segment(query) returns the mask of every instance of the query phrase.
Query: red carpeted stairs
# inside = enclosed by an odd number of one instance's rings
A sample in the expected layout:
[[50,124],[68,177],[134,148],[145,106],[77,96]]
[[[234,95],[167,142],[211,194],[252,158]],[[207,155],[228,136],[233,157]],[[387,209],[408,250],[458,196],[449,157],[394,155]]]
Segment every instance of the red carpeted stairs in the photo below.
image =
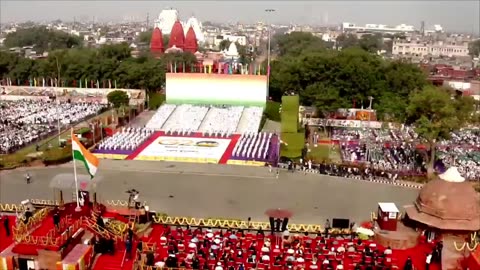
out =
[[237,135],[232,135],[232,137],[230,142],[227,148],[222,156],[219,161],[219,164],[226,164],[232,155],[232,153],[237,143],[240,138],[240,135],[236,134]]
[[125,251],[125,246],[123,242],[117,245],[117,248],[114,255],[107,254],[103,254],[99,256],[93,267],[93,270],[119,270],[124,269],[128,270],[132,269],[134,260],[135,259],[136,243],[132,246],[132,254],[129,260],[125,259],[124,263],[122,268],[122,261],[124,257]]

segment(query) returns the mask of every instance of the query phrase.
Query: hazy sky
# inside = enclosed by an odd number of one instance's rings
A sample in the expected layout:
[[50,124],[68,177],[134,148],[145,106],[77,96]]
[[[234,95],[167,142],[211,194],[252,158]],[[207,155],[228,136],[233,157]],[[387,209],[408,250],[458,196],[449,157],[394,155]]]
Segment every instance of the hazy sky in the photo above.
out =
[[56,19],[73,20],[73,18],[84,19],[95,17],[101,21],[122,19],[132,17],[143,20],[150,12],[150,21],[156,18],[162,9],[170,7],[179,10],[181,18],[189,17],[193,14],[202,21],[210,20],[217,22],[244,22],[249,23],[267,19],[264,9],[269,8],[277,10],[268,17],[273,23],[286,23],[335,24],[343,22],[351,22],[359,24],[372,23],[393,25],[403,23],[413,25],[419,28],[421,20],[425,21],[428,28],[435,24],[441,24],[446,30],[450,30],[480,33],[480,0],[428,1],[405,1],[401,0],[391,1],[277,1],[232,1],[228,0],[206,1],[108,1],[82,0],[74,1],[38,1],[0,0],[0,21],[4,22],[29,20],[38,21]]

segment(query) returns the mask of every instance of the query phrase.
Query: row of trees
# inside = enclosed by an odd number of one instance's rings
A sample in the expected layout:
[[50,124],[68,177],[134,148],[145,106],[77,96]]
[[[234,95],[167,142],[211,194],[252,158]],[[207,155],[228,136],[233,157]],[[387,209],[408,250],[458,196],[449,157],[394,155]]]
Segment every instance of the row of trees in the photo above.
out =
[[299,94],[302,104],[316,106],[322,113],[326,114],[338,108],[348,108],[355,104],[359,106],[368,106],[368,97],[373,97],[375,106],[381,117],[399,119],[404,121],[406,117],[405,111],[409,95],[414,91],[422,88],[427,85],[426,75],[415,65],[399,61],[387,61],[363,48],[359,45],[340,50],[334,50],[328,49],[328,44],[308,33],[292,33],[281,37],[275,42],[278,56],[271,64],[270,94],[274,100],[279,101],[285,91],[293,91]]
[[131,88],[139,88],[154,91],[161,89],[165,83],[165,74],[168,64],[173,62],[182,63],[189,65],[196,63],[196,59],[194,55],[190,53],[165,54],[159,60],[146,53],[137,58],[131,57],[131,50],[127,44],[121,44],[119,45],[110,45],[104,46],[99,49],[85,48],[75,48],[67,50],[60,50],[50,51],[48,58],[33,60],[18,56],[8,52],[0,52],[0,78],[10,78],[15,84],[19,81],[22,85],[34,78],[60,78],[63,86],[73,86],[77,80],[76,87],[79,80],[108,81],[106,80],[117,81],[118,87]]
[[62,31],[58,31],[50,30],[43,26],[34,26],[36,27],[20,28],[16,31],[8,34],[4,41],[4,46],[8,48],[18,47],[33,46],[35,51],[38,53],[59,49],[67,49],[82,46],[82,38],[68,34]]
[[418,134],[430,150],[430,154],[427,158],[429,175],[433,174],[433,164],[435,156],[436,144],[440,139],[448,139],[451,132],[465,126],[479,121],[479,115],[474,113],[475,101],[470,97],[457,96],[455,92],[450,89],[435,87],[427,81],[426,74],[415,65],[400,61],[388,61],[372,53],[383,46],[376,41],[378,37],[371,36],[360,40],[348,35],[337,40],[343,48],[341,51],[328,49],[331,45],[307,33],[290,33],[276,38],[275,45],[278,56],[272,63],[270,93],[278,102],[285,91],[298,93],[302,104],[316,106],[320,113],[325,115],[340,108],[367,107],[369,96],[374,98],[373,109],[377,110],[377,116],[386,120],[414,125]]

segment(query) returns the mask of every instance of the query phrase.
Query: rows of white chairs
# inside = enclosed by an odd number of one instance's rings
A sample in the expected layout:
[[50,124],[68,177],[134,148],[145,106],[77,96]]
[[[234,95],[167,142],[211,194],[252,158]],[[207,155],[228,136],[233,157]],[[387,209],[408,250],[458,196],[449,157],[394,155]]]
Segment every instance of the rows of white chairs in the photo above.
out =
[[237,132],[242,134],[252,132],[258,132],[260,125],[263,113],[263,108],[259,107],[248,107],[243,110],[243,114],[240,120],[238,125]]
[[235,106],[231,107],[211,107],[200,127],[198,130],[204,134],[223,137],[233,134],[236,130],[244,109],[244,107],[240,106]]
[[165,104],[158,108],[158,109],[146,125],[146,128],[152,128],[150,129],[160,130],[165,123],[169,117],[174,111],[177,106],[173,104]]
[[209,106],[187,105],[178,105],[165,123],[162,129],[167,132],[184,131],[198,131],[198,129],[206,115],[209,109]]
[[109,137],[103,141],[98,145],[98,150],[135,150],[144,142],[154,133],[154,129],[142,128],[123,128],[122,130],[116,133],[111,137]]
[[263,160],[267,158],[268,153],[270,146],[270,142],[272,138],[273,133],[254,133],[250,133],[242,134],[240,138],[233,151],[233,157],[237,157],[251,159]]

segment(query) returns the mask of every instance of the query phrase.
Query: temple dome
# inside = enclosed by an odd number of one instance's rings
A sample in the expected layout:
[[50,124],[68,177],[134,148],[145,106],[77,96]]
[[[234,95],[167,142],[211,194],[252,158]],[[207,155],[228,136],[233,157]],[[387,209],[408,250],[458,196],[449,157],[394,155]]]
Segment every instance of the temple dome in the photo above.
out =
[[193,53],[197,52],[198,48],[198,46],[195,32],[193,28],[191,26],[187,32],[185,40],[185,51],[187,51]]
[[409,218],[421,223],[444,230],[467,230],[476,231],[480,229],[480,215],[479,196],[470,183],[464,181],[460,181],[461,179],[456,168],[450,168],[445,174],[441,175],[436,179],[429,182],[423,186],[413,206],[406,206],[405,208]]
[[185,38],[182,25],[178,19],[174,24],[171,31],[168,47],[170,48],[174,46],[178,48],[183,50],[184,48],[185,42]]
[[153,31],[150,43],[150,51],[153,53],[163,53],[164,50],[162,33],[160,29],[157,26]]
[[155,20],[155,27],[157,27],[161,30],[164,35],[169,35],[175,22],[179,20],[179,13],[177,10],[171,9],[165,9],[164,11],[163,9],[159,15],[157,20]]
[[225,56],[228,57],[237,57],[239,56],[237,47],[235,43],[233,42],[232,41],[227,51],[225,51]]
[[204,41],[204,37],[202,27],[203,29],[202,23],[195,17],[193,16],[189,18],[185,24],[185,28],[189,30],[190,27],[192,27],[195,32],[196,37],[197,41],[203,42]]

